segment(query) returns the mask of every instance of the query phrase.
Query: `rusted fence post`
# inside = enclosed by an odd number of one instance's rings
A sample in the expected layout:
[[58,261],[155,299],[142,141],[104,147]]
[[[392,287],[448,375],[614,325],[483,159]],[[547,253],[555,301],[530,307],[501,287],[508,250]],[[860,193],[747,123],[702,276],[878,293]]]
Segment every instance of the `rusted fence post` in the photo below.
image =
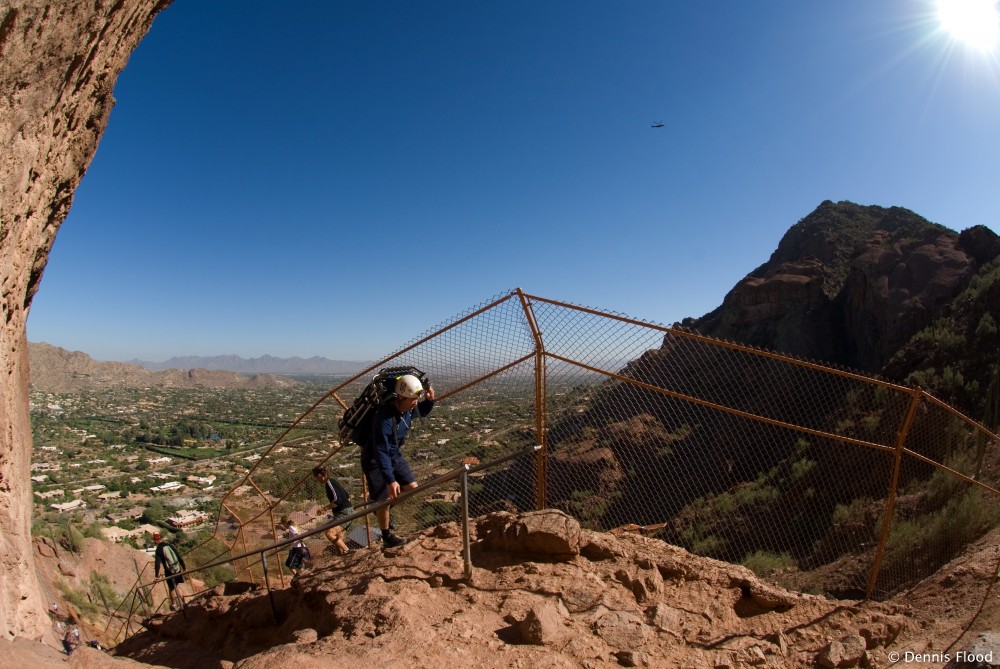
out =
[[547,448],[545,351],[542,335],[539,329],[530,304],[522,290],[518,288],[517,293],[535,341],[535,417],[536,443],[541,446],[536,455],[536,510],[544,509],[547,503]]
[[922,391],[918,388],[912,388],[911,393],[911,400],[904,420],[896,440],[892,473],[887,494],[885,512],[879,539],[866,589],[865,599],[870,600],[881,566],[885,552],[886,544],[893,517],[901,467],[902,453],[907,438],[917,409],[922,399]]

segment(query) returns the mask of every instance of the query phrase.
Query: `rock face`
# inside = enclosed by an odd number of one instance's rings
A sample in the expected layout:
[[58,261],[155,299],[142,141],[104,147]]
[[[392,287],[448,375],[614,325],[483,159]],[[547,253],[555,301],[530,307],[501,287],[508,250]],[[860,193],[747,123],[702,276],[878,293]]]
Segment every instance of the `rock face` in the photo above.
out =
[[6,638],[46,635],[48,626],[32,564],[30,528],[31,507],[29,474],[31,442],[27,395],[29,375],[25,326],[31,301],[36,293],[54,238],[70,207],[75,190],[94,155],[113,105],[113,88],[132,51],[148,31],[155,15],[171,0],[7,0],[0,9],[0,146],[4,146],[0,169],[0,372],[3,376],[0,394],[0,559],[5,577],[0,588],[0,635]]
[[735,286],[719,308],[697,320],[688,319],[683,324],[708,335],[871,372],[880,372],[903,345],[934,321],[968,285],[977,270],[1000,254],[1000,243],[991,231],[981,226],[959,233],[929,222],[906,209],[826,202],[787,232],[770,259]]

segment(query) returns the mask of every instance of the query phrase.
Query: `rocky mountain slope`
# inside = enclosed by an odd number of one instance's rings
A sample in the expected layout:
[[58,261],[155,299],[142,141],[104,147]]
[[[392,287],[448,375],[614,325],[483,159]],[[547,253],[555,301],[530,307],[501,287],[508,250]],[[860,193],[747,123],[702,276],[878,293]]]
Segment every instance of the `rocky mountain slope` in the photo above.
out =
[[[621,382],[607,382],[580,410],[551,419],[546,439],[554,455],[549,464],[551,474],[547,502],[605,529],[627,522],[664,527],[658,538],[710,557],[741,563],[759,552],[790,558],[800,571],[813,571],[822,592],[855,595],[868,581],[845,556],[873,543],[889,477],[887,461],[873,450],[849,449],[787,433],[779,425],[745,424],[742,419]],[[826,202],[790,229],[770,259],[735,286],[718,309],[680,325],[699,333],[918,385],[993,429],[1000,427],[1000,258],[1000,239],[985,227],[956,233],[903,209]],[[799,377],[681,336],[665,335],[662,345],[621,368],[620,375],[654,387],[802,425],[819,426],[833,434],[863,426],[890,442],[900,417],[874,399],[848,396],[832,375]],[[950,519],[960,502],[953,491],[897,508],[910,522],[936,514]],[[942,541],[943,551],[932,560],[925,546],[921,568],[910,565],[905,580],[885,584],[883,595],[908,587],[951,557],[958,544]],[[926,487],[931,473],[907,466],[900,476],[901,486]],[[969,539],[996,523],[984,516],[966,523]],[[995,453],[979,456],[983,475],[996,470]],[[642,495],[658,478],[671,484],[658,495]],[[924,449],[924,455],[944,461],[945,450]],[[788,531],[773,532],[777,518],[783,519]],[[971,498],[963,502],[973,509],[984,507]],[[839,574],[824,567],[838,561]]]
[[[984,396],[1000,357],[1000,237],[981,225],[959,233],[931,222],[906,209],[827,201],[788,230],[769,260],[748,274],[727,295],[718,308],[700,318],[686,318],[682,325],[707,335],[875,374],[900,382],[916,381],[979,418],[984,414]],[[962,373],[963,384],[945,383],[943,369],[949,366]]]
[[[852,602],[788,592],[762,581],[746,568],[695,556],[660,541],[626,533],[614,534],[583,531],[576,521],[554,510],[519,515],[493,514],[476,519],[472,539],[472,579],[464,580],[460,527],[453,523],[425,531],[397,550],[360,549],[342,558],[320,554],[300,577],[284,585],[272,580],[273,600],[262,590],[220,586],[193,599],[184,615],[156,616],[146,621],[148,630],[119,645],[103,666],[116,666],[125,658],[162,666],[185,668],[292,669],[348,664],[353,666],[613,667],[886,667],[898,652],[924,656],[962,650],[982,641],[976,635],[997,622],[997,606],[974,587],[989,581],[996,562],[993,535],[899,600],[881,603]],[[943,662],[911,660],[906,667],[942,666]]]
[[30,387],[34,390],[50,392],[74,392],[84,389],[97,389],[113,387],[147,387],[152,386],[226,388],[282,388],[299,383],[289,378],[265,374],[246,375],[227,371],[197,369],[176,369],[154,372],[132,364],[115,362],[98,362],[81,352],[72,352],[44,343],[29,343]]

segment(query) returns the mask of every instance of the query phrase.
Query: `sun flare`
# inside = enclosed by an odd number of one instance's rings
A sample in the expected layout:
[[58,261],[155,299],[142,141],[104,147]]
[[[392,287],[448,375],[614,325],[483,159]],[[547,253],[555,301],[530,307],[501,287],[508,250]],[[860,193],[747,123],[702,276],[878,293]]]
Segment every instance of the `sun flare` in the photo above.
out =
[[1000,40],[1000,15],[997,8],[997,0],[937,0],[937,14],[941,27],[955,39],[973,48],[985,50],[994,48]]

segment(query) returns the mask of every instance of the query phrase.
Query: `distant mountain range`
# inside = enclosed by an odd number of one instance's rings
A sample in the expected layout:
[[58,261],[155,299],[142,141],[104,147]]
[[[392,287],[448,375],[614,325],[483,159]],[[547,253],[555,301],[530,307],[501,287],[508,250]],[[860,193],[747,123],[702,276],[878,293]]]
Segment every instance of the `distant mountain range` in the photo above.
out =
[[219,355],[217,356],[192,356],[174,357],[162,362],[132,360],[128,362],[152,371],[175,369],[200,369],[237,372],[243,374],[308,375],[321,374],[344,375],[353,374],[369,366],[367,362],[335,360],[317,356],[305,359],[300,357],[282,358],[265,355],[260,357],[245,359],[236,355]]
[[[699,318],[686,318],[680,325],[706,335],[878,375],[899,383],[918,384],[973,416],[983,416],[988,404],[1000,410],[1000,236],[982,225],[958,232],[931,222],[906,209],[827,201],[789,229],[769,259],[737,283],[716,309]],[[370,362],[269,356],[246,359],[236,355],[174,357],[163,362],[95,363],[83,354],[31,349],[32,384],[38,386],[44,367],[59,368],[60,376],[45,384],[69,387],[126,378],[135,383],[153,383],[135,371],[191,370],[170,376],[172,383],[204,383],[208,371],[267,376],[352,375],[368,367]],[[36,362],[45,353],[50,366]]]
[[300,383],[288,377],[265,373],[249,374],[225,370],[210,370],[205,368],[171,369],[153,371],[134,364],[118,362],[99,362],[78,351],[70,351],[44,343],[29,343],[30,387],[34,390],[49,392],[76,392],[84,389],[160,387],[211,388],[287,388]]

